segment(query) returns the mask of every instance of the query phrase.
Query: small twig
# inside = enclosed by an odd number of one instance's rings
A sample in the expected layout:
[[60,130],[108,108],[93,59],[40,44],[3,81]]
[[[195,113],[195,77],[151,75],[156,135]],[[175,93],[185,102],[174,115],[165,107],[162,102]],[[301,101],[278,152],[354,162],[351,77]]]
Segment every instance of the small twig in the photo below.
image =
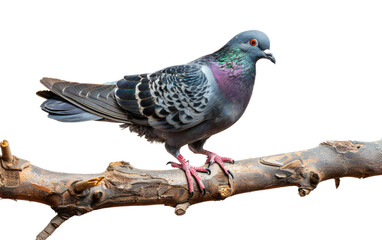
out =
[[184,203],[183,203],[176,205],[175,212],[176,215],[180,216],[185,214],[187,209],[190,205],[190,203],[188,202]]
[[14,158],[14,156],[12,154],[9,144],[7,140],[4,140],[0,143],[2,155],[2,159],[7,162],[13,162]]
[[48,238],[61,224],[70,218],[70,216],[56,215],[44,229],[44,230],[39,233],[36,238],[36,240],[44,240]]
[[335,178],[335,184],[336,190],[340,185],[340,178]]
[[92,179],[84,180],[73,183],[72,188],[78,193],[80,193],[86,190],[99,185],[102,181],[105,178],[103,177],[97,177]]

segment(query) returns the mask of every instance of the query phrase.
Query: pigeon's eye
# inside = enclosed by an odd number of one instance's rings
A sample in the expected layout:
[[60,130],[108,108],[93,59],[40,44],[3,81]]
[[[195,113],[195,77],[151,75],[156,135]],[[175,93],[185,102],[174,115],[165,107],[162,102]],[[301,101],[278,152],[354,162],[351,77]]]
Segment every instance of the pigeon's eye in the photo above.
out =
[[250,39],[250,44],[253,46],[257,46],[258,43],[256,39],[252,39],[251,41]]

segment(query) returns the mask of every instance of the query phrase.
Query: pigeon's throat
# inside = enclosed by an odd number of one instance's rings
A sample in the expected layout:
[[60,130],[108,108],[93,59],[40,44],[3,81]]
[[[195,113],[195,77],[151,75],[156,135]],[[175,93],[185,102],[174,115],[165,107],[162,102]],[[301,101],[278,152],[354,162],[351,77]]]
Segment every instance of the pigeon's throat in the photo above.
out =
[[237,81],[248,80],[250,81],[254,79],[255,73],[255,62],[250,58],[246,52],[244,52],[238,48],[224,48],[215,53],[215,66],[219,68],[217,71],[221,72],[223,76],[233,81]]
[[214,53],[215,60],[213,64],[210,66],[214,74],[219,88],[226,92],[232,92],[235,94],[240,94],[240,92],[246,92],[245,89],[253,85],[255,76],[255,64],[249,56],[244,52],[238,48],[224,48]]
[[254,84],[255,76],[255,67],[245,67],[236,65],[236,63],[232,63],[232,67],[223,67],[219,64],[214,64],[210,66],[216,80],[217,87],[221,92],[228,100],[237,102],[240,104],[246,104],[249,100],[251,96]]

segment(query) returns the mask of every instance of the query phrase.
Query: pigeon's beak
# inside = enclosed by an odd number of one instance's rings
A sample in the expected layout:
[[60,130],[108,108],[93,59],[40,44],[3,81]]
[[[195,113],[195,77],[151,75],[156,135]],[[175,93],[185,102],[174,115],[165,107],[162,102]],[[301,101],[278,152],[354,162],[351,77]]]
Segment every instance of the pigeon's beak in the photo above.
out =
[[276,60],[272,54],[273,53],[268,53],[264,51],[263,50],[264,56],[265,58],[269,60],[275,64],[276,62]]

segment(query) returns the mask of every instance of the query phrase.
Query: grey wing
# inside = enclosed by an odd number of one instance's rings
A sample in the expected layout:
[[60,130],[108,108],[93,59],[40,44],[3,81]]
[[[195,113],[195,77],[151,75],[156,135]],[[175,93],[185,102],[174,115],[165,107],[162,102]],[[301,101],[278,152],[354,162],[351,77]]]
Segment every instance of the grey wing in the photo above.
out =
[[[56,95],[74,105],[87,112],[94,114],[103,118],[106,120],[125,123],[129,123],[130,122],[126,113],[116,102],[114,94],[115,84],[85,84],[73,82],[69,82],[57,79],[49,78],[43,78],[40,82]],[[39,92],[40,96],[43,93]]]
[[211,81],[203,71],[203,65],[189,64],[170,67],[154,73],[134,76],[127,76],[118,82],[115,93],[118,104],[128,112],[131,117],[131,113],[137,118],[146,118],[149,125],[156,129],[164,131],[179,131],[187,129],[196,125],[204,121],[208,112],[208,106],[211,96]]

